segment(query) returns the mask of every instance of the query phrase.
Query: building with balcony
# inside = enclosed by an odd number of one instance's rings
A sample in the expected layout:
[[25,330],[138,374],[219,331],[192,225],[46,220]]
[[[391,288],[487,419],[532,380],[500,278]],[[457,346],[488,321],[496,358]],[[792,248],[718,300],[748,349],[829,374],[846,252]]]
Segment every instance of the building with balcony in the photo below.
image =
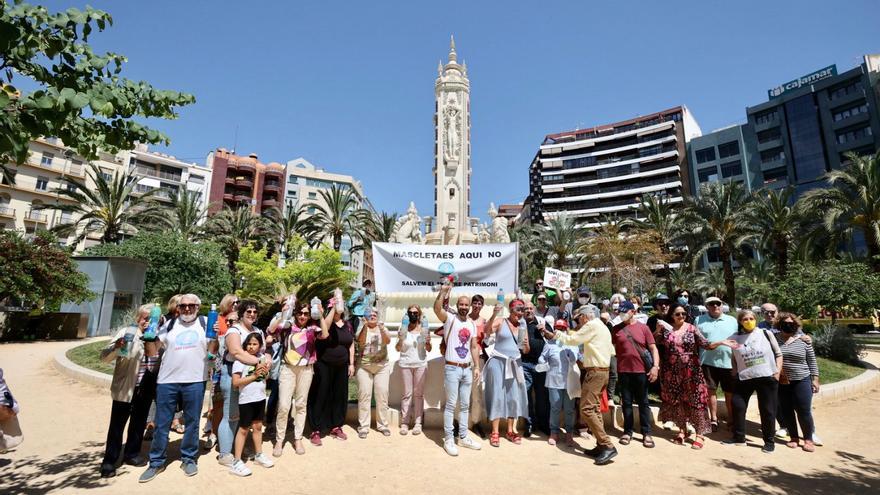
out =
[[209,198],[208,192],[211,182],[211,170],[203,165],[182,161],[173,156],[158,152],[150,151],[146,144],[138,144],[133,150],[120,153],[129,171],[139,179],[134,191],[135,194],[143,194],[150,191],[155,191],[152,197],[161,202],[170,203],[172,197],[176,197],[180,190],[187,190],[198,195],[206,209]]
[[642,194],[666,195],[671,202],[681,202],[684,194],[689,193],[690,185],[686,142],[702,134],[699,126],[685,105],[621,122],[547,135],[531,163],[529,174],[529,195],[524,208],[533,224],[561,215],[568,215],[584,226],[597,226],[607,216],[633,217]]
[[[46,230],[65,223],[72,223],[79,219],[76,216],[53,209],[39,209],[40,206],[59,204],[71,204],[72,202],[54,191],[59,188],[70,187],[64,179],[69,178],[85,183],[87,187],[93,186],[87,176],[86,169],[89,163],[98,164],[100,172],[109,178],[115,173],[122,170],[122,159],[117,156],[101,153],[98,160],[89,161],[75,153],[56,138],[41,138],[30,142],[30,154],[25,163],[19,165],[9,164],[8,166],[15,176],[15,183],[11,184],[4,180],[0,181],[0,229],[16,230],[26,235],[33,235],[40,230]],[[98,238],[88,237],[76,247],[78,251],[97,243]],[[65,243],[72,242],[76,236],[72,235],[66,239],[59,239]]]
[[236,208],[246,205],[256,213],[261,213],[272,208],[281,208],[283,204],[285,166],[278,163],[261,163],[256,154],[241,156],[221,148],[208,154],[205,166],[211,170],[211,178],[209,200],[209,211],[214,214],[225,206]]
[[[375,213],[374,208],[364,194],[362,184],[351,176],[337,173],[328,172],[316,166],[303,158],[298,158],[287,162],[286,169],[285,210],[292,208],[303,207],[307,217],[315,213],[318,205],[326,208],[326,204],[321,196],[320,191],[329,189],[334,186],[347,190],[352,190],[359,206]],[[350,238],[343,238],[341,250],[343,265],[359,274],[355,284],[359,286],[363,279],[372,279],[372,256],[370,252],[356,250],[352,252],[354,245]]]

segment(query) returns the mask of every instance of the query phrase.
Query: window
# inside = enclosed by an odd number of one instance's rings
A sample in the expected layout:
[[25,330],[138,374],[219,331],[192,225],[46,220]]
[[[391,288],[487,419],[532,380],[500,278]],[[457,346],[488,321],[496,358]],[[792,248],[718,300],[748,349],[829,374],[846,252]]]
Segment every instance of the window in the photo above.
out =
[[102,168],[100,174],[103,179],[108,182],[111,182],[113,179],[113,175],[112,173],[107,171],[107,169]]
[[710,167],[712,168],[707,168],[698,170],[698,177],[700,183],[709,182],[713,182],[717,180],[717,171],[715,167]]
[[777,110],[775,108],[770,110],[755,114],[755,121],[756,125],[764,124],[772,122],[776,120],[778,116]]
[[833,114],[833,121],[839,121],[852,116],[858,115],[863,113],[867,113],[868,109],[867,104],[863,102],[863,104],[852,107],[847,108],[843,110],[837,111]]
[[296,198],[297,196],[297,191],[295,190],[287,190],[287,195],[291,197]]
[[316,213],[316,208],[314,207],[308,207],[307,212],[307,213],[311,215]]
[[715,151],[714,147],[709,147],[711,148],[707,148],[696,150],[696,159],[697,163],[706,163],[704,162],[715,160]]
[[861,80],[856,80],[844,86],[833,89],[829,89],[829,99],[833,100],[847,96],[859,92],[861,92],[863,88]]
[[44,177],[38,177],[36,183],[35,189],[38,190],[42,191],[46,191],[48,187],[48,179]]
[[47,152],[43,152],[42,155],[40,164],[43,166],[52,168],[53,158],[54,160],[54,154]]
[[557,175],[549,175],[544,177],[544,181],[546,182],[550,182],[561,181],[565,178],[563,177],[565,176],[556,174]]
[[76,190],[76,186],[73,184],[69,182],[65,183],[65,185],[66,191],[74,191]]
[[315,192],[308,192],[308,199],[316,199],[317,195],[317,193]]
[[293,175],[289,175],[288,178],[287,182],[290,184],[297,184],[297,176]]
[[739,154],[739,142],[735,141],[725,143],[721,144],[718,147],[719,158],[723,159],[728,157],[735,156]]
[[653,145],[649,147],[640,149],[639,152],[639,157],[644,157],[653,155],[661,153],[663,148],[662,144],[656,144],[658,145]]
[[203,176],[197,175],[192,175],[192,173],[189,177],[188,181],[193,183],[196,184],[204,184],[205,181]]
[[780,139],[781,135],[780,128],[778,127],[774,127],[757,133],[757,139],[759,144],[763,144],[771,141]]
[[764,180],[764,184],[767,184],[775,182],[781,179],[787,178],[787,171],[786,167],[779,167],[773,169],[767,170],[763,172]]
[[594,165],[596,164],[596,159],[593,155],[588,157],[585,157],[563,161],[563,169],[579,168]]
[[866,137],[872,136],[872,130],[870,126],[865,126],[865,127],[854,129],[850,129],[837,132],[837,140],[838,144],[843,144],[857,140]]
[[743,174],[742,173],[742,168],[741,164],[739,160],[735,161],[721,164],[721,174],[723,178],[727,178]]
[[760,154],[762,163],[767,163],[780,160],[784,160],[785,154],[782,148],[774,148],[774,149],[762,151]]

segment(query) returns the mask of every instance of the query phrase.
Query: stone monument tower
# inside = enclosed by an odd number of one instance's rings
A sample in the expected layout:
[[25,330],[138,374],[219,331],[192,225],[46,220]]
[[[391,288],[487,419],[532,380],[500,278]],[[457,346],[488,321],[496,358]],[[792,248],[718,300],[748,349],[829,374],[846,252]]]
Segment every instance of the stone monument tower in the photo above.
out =
[[426,237],[427,244],[468,244],[477,242],[476,219],[470,218],[470,187],[471,165],[469,83],[466,64],[458,64],[454,38],[451,38],[448,62],[444,65],[438,63],[438,76],[435,83],[435,103],[434,126],[435,147],[433,172],[435,180],[434,217],[425,219],[434,226]]

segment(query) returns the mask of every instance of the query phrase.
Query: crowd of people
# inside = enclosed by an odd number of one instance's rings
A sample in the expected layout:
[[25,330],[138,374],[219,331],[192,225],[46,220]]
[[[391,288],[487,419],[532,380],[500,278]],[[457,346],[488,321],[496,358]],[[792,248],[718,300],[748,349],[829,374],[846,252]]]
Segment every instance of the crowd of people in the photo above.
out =
[[[375,402],[375,431],[384,436],[392,435],[389,408],[389,387],[394,364],[389,358],[389,346],[397,350],[402,389],[399,435],[421,435],[423,428],[425,382],[434,334],[439,336],[445,395],[443,407],[443,450],[453,457],[461,448],[480,450],[485,437],[491,447],[500,447],[503,439],[514,446],[541,431],[549,444],[571,449],[577,436],[596,439],[594,448],[584,451],[598,465],[609,464],[619,451],[605,428],[603,413],[607,404],[622,403],[623,431],[615,442],[625,447],[635,440],[635,408],[642,446],[653,449],[651,394],[659,396],[659,422],[677,431],[671,442],[703,450],[708,435],[721,429],[716,392],[720,386],[725,398],[728,438],[719,443],[738,446],[746,443],[746,413],[751,395],[757,395],[764,452],[774,452],[776,434],[786,434],[786,446],[813,452],[817,441],[811,413],[811,398],[820,388],[813,347],[798,318],[766,303],[758,313],[745,308],[732,317],[719,297],[706,298],[703,311],[690,301],[688,290],[678,290],[673,299],[658,293],[646,313],[639,298],[619,293],[604,301],[595,301],[589,289],[547,289],[537,280],[530,300],[518,296],[504,305],[500,296],[487,319],[481,316],[485,301],[481,295],[451,297],[451,284],[442,285],[431,308],[410,305],[398,331],[390,331],[379,318],[370,281],[345,301],[338,292],[326,304],[286,296],[264,330],[256,326],[262,312],[258,303],[229,294],[220,301],[216,324],[199,315],[203,303],[196,294],[173,297],[154,339],[148,330],[155,305],[140,306],[135,326],[119,329],[101,355],[104,361],[116,361],[111,390],[112,404],[101,477],[114,477],[118,463],[147,467],[139,481],[148,482],[164,471],[170,430],[183,433],[180,449],[181,468],[188,477],[197,474],[200,449],[217,450],[217,461],[236,476],[252,475],[249,463],[271,469],[289,441],[295,455],[305,455],[307,443],[318,448],[327,437],[343,441],[350,379],[357,383],[357,436],[369,436]],[[209,405],[204,426],[205,441],[200,443],[200,425],[207,391]],[[441,325],[431,332],[425,311],[432,311]],[[262,452],[264,436],[272,443],[271,457]],[[141,443],[151,440],[148,459],[141,456]]]

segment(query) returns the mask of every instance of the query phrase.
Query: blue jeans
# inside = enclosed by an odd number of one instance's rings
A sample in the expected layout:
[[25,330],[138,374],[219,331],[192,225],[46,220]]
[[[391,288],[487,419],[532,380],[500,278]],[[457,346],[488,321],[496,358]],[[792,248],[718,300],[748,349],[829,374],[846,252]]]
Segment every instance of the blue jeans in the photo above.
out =
[[158,384],[156,392],[156,404],[155,431],[149,455],[150,459],[150,467],[160,467],[165,464],[167,447],[170,427],[177,403],[181,400],[185,427],[185,431],[180,449],[182,463],[196,463],[199,452],[199,427],[200,417],[205,391],[205,382],[195,382],[193,383],[176,383]]
[[444,439],[453,438],[453,425],[454,413],[457,403],[459,408],[459,437],[466,438],[468,430],[468,419],[473,378],[472,368],[464,368],[446,364],[444,371],[444,382],[446,397],[443,420],[444,424]]
[[232,386],[232,380],[230,372],[231,368],[231,363],[223,363],[221,370],[220,387],[223,394],[223,415],[217,431],[219,451],[220,455],[232,454],[239,415],[238,409],[239,393],[238,389]]
[[558,434],[560,431],[560,413],[564,410],[566,433],[573,434],[575,423],[575,407],[574,400],[570,398],[566,389],[560,389],[548,388],[550,407],[549,425],[551,434]]
[[[781,423],[787,429],[792,441],[796,441],[800,438],[811,441],[814,430],[814,425],[811,410],[811,405],[813,394],[811,376],[801,380],[793,381],[789,384],[779,385],[778,391],[779,401],[779,408]],[[800,424],[802,436],[798,431],[798,422]]]
[[549,408],[550,400],[548,394],[548,390],[545,385],[546,372],[539,372],[535,371],[535,364],[531,363],[522,363],[525,381],[527,389],[528,407],[528,416],[526,420],[527,425],[532,427],[535,430],[539,430],[549,433],[548,429],[549,425]]

